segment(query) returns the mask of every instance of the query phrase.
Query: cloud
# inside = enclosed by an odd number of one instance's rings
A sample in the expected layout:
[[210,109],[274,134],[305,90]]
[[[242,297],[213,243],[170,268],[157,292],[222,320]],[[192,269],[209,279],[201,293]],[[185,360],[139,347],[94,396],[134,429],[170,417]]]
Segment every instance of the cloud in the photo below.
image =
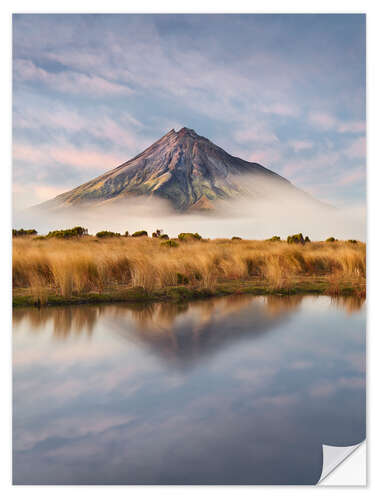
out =
[[[355,145],[344,158],[342,152],[351,145],[342,143],[348,136],[365,132],[364,111],[364,31],[361,24],[348,16],[344,39],[340,34],[343,16],[322,16],[312,24],[299,17],[225,16],[124,16],[21,15],[14,17],[14,103],[19,112],[15,117],[14,136],[18,143],[59,149],[88,150],[118,157],[123,161],[138,153],[176,124],[193,128],[230,152],[244,151],[244,157],[303,174],[295,156],[309,169],[309,157],[327,153],[322,146],[321,132],[325,132],[331,142],[330,151],[340,152],[343,161],[334,167],[344,172],[352,167],[347,163],[356,153]],[[322,183],[320,169],[305,172],[311,190]],[[24,167],[15,163],[16,178],[21,179]],[[326,183],[334,193],[333,177],[325,177]],[[364,193],[354,192],[348,196],[360,197]],[[39,171],[38,178],[49,176]],[[57,182],[65,183],[62,175]],[[306,36],[299,37],[302,28]],[[334,64],[335,72],[328,71]]]
[[342,186],[350,185],[358,183],[365,180],[366,178],[366,171],[364,167],[357,167],[357,168],[350,172],[345,173],[339,180],[339,184]]
[[345,154],[351,158],[365,158],[366,156],[366,138],[364,137],[360,137],[352,142],[350,146],[345,150]]
[[259,163],[264,166],[268,166],[272,164],[276,164],[282,158],[282,154],[280,150],[270,148],[270,149],[252,151],[247,157],[247,161],[255,162]]
[[313,174],[324,169],[324,170],[328,171],[330,168],[334,167],[340,158],[340,153],[335,151],[326,151],[324,152],[320,152],[311,157],[307,158],[303,158],[289,162],[287,161],[282,170],[285,175],[290,176],[299,172],[309,175]]
[[82,169],[103,171],[106,169],[113,168],[121,163],[121,158],[111,154],[106,154],[98,151],[90,150],[82,150],[69,145],[65,147],[37,146],[26,144],[15,143],[13,147],[13,160],[20,161],[28,164],[43,165],[49,165],[51,169],[59,165],[70,165]]
[[274,102],[274,103],[261,107],[261,111],[265,113],[273,114],[282,116],[291,117],[295,117],[299,115],[299,110],[297,106],[296,105],[280,102]]
[[13,62],[14,79],[19,82],[31,81],[44,84],[53,89],[63,93],[80,94],[96,96],[117,95],[128,95],[132,93],[131,89],[123,85],[109,81],[99,76],[89,75],[68,70],[57,73],[51,73],[42,68],[37,66],[31,60],[17,59]]
[[305,140],[294,140],[289,142],[289,145],[293,148],[295,152],[298,152],[308,150],[313,148],[313,144],[311,141]]
[[241,144],[251,142],[259,143],[264,144],[270,144],[274,143],[279,142],[278,138],[266,125],[261,123],[258,123],[236,130],[233,135],[235,140],[236,141]]
[[335,127],[337,123],[336,118],[329,113],[325,112],[314,111],[309,113],[308,118],[310,122],[310,123],[319,128],[325,130],[329,130],[335,128]]
[[346,133],[363,133],[366,129],[366,125],[365,121],[349,121],[345,122],[340,120],[333,115],[327,112],[317,111],[313,111],[309,113],[308,118],[309,121],[312,125],[325,131],[333,130],[336,132],[345,134]]
[[364,121],[350,121],[352,122],[341,123],[338,128],[339,133],[348,133],[346,132],[353,133],[362,133],[366,131],[366,122]]

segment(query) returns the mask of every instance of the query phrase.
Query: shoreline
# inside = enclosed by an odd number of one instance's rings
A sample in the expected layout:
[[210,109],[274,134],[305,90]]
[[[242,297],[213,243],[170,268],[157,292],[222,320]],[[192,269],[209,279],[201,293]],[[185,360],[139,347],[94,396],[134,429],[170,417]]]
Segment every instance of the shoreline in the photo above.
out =
[[173,302],[182,303],[206,298],[233,295],[277,295],[282,296],[307,294],[333,296],[355,296],[366,297],[366,282],[357,283],[352,281],[344,281],[334,282],[325,278],[318,277],[310,280],[303,279],[291,281],[284,285],[275,286],[266,282],[256,281],[240,282],[236,281],[219,284],[214,288],[209,289],[189,287],[181,285],[148,291],[140,287],[117,288],[100,292],[81,293],[67,297],[60,295],[49,289],[38,290],[37,296],[29,289],[13,289],[12,307],[45,307],[59,305],[100,304],[123,302],[141,303],[160,302]]

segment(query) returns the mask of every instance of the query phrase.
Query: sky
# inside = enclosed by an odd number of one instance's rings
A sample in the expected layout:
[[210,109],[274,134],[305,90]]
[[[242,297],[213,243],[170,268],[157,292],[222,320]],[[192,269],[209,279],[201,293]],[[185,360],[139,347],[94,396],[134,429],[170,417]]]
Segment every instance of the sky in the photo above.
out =
[[13,15],[13,200],[16,211],[44,201],[73,188],[127,161],[173,128],[187,127],[208,138],[231,154],[249,161],[255,161],[278,173],[314,196],[338,207],[365,206],[366,149],[365,100],[365,15],[131,15],[127,14],[81,15]]

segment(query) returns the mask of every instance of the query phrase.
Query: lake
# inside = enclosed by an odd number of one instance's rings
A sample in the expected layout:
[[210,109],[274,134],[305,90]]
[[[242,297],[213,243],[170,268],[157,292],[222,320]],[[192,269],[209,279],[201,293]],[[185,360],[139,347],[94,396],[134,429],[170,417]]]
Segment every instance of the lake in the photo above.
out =
[[347,447],[365,439],[365,304],[355,297],[333,299],[325,296],[257,297],[239,295],[184,304],[108,305],[13,309],[13,484],[315,484],[320,476],[322,465],[322,444]]

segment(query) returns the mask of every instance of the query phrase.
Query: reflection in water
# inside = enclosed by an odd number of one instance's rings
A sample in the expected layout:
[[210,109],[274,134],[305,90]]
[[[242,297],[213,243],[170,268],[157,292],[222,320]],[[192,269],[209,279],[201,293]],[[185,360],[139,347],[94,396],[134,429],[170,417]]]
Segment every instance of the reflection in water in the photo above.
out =
[[340,296],[332,298],[333,303],[338,307],[345,309],[348,315],[352,314],[359,311],[362,307],[364,303],[365,299],[363,297],[355,295],[348,296]]
[[365,432],[364,349],[364,301],[352,297],[333,299],[326,297],[279,296],[259,297],[240,295],[190,303],[132,304],[15,309],[13,314],[14,334],[14,483],[19,484],[314,484],[321,473],[321,443],[346,446],[361,441]]
[[[254,297],[247,295],[233,295],[225,298],[208,299],[191,303],[159,303],[137,304],[121,303],[114,305],[86,305],[45,308],[16,308],[13,313],[13,324],[17,325],[24,320],[28,320],[32,331],[37,332],[49,322],[53,322],[53,333],[56,338],[63,339],[71,334],[78,335],[84,333],[91,334],[98,319],[106,315],[120,319],[132,319],[140,334],[152,337],[152,332],[166,333],[168,331],[175,334],[174,328],[181,316],[189,314],[202,325],[236,315],[241,311],[261,302],[261,308],[253,307],[253,311],[255,315],[260,313],[263,321],[275,319],[279,320],[284,316],[297,309],[303,299],[302,295]],[[358,296],[341,296],[328,299],[336,306],[345,310],[349,315],[360,310],[365,299]]]
[[[102,305],[98,306],[86,305],[49,308],[35,308],[15,309],[12,322],[16,325],[23,320],[28,320],[34,331],[39,331],[51,321],[53,325],[53,334],[56,339],[63,340],[72,335],[91,334],[95,325],[98,320],[108,320],[112,333],[131,340],[141,342],[166,359],[184,366],[196,359],[244,336],[256,336],[264,334],[274,325],[286,320],[290,312],[297,309],[302,300],[302,296],[279,296],[257,297],[246,295],[239,295],[187,303],[162,303]],[[132,328],[125,327],[130,321]]]

